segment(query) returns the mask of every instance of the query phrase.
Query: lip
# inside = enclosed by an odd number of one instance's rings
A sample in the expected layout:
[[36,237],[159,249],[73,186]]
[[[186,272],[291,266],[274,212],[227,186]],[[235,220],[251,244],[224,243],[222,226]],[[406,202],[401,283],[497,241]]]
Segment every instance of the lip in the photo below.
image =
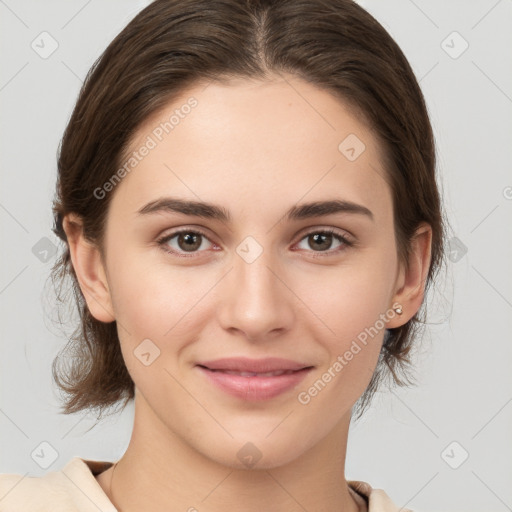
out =
[[[271,399],[297,386],[305,377],[313,367],[309,365],[286,359],[278,358],[252,359],[248,358],[226,358],[198,363],[196,367],[209,381],[228,394],[247,401],[258,401]],[[246,374],[266,374],[271,373],[286,372],[276,375],[243,375]]]

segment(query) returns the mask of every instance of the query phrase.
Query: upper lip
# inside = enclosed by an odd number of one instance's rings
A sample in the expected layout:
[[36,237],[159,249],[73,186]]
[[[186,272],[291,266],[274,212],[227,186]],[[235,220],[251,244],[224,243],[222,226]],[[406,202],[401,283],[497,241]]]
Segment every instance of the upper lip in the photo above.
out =
[[235,357],[231,358],[225,358],[201,362],[197,364],[212,370],[238,371],[245,372],[262,373],[285,370],[299,370],[311,367],[310,365],[282,358],[274,358],[254,359],[242,357]]

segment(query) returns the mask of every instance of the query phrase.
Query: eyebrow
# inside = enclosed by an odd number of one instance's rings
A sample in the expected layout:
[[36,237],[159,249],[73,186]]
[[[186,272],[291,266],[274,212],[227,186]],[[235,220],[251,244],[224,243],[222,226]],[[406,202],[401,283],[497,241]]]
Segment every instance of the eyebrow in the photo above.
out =
[[[205,202],[181,199],[177,198],[166,197],[150,202],[138,210],[138,214],[143,215],[166,212],[172,212],[209,219],[217,220],[226,223],[231,223],[231,216],[228,210],[221,206]],[[356,203],[344,200],[336,199],[337,200],[316,201],[293,206],[285,213],[284,217],[288,220],[301,220],[340,213],[358,214],[366,216],[373,221],[374,219],[373,213],[366,207]]]

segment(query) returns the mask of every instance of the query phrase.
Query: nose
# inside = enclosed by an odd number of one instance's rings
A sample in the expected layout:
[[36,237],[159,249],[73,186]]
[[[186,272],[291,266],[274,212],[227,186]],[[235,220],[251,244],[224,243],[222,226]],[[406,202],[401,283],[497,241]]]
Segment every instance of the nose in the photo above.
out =
[[223,289],[220,296],[220,303],[217,309],[218,318],[222,328],[232,334],[245,337],[250,342],[260,342],[279,336],[291,329],[296,319],[294,307],[298,301],[291,290],[287,287],[286,271],[270,250],[263,250],[259,256],[253,261],[249,258],[245,258],[242,252],[234,254],[232,269],[222,282]]

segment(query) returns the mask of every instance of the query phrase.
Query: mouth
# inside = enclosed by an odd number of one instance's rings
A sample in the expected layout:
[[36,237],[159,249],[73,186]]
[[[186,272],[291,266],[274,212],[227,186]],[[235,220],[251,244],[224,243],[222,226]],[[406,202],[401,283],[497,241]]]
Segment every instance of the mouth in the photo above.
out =
[[279,358],[270,358],[258,360],[245,358],[228,358],[212,361],[207,361],[196,365],[200,372],[221,391],[242,400],[251,401],[268,400],[291,390],[297,386],[314,367],[303,363]]
[[241,371],[225,370],[211,369],[207,367],[201,366],[204,368],[213,372],[220,372],[231,375],[237,375],[243,377],[272,377],[287,374],[291,374],[295,372],[301,370],[281,370],[270,372],[251,372]]

